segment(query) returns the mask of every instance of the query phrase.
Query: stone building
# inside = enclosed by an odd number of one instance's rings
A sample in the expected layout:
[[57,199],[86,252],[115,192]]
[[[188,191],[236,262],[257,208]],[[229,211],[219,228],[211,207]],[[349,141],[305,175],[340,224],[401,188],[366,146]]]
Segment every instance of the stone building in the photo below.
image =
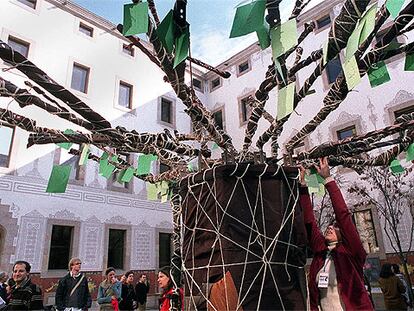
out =
[[[79,167],[77,158],[69,155],[66,150],[54,145],[26,147],[28,133],[5,125],[0,128],[0,269],[9,270],[13,260],[23,259],[32,263],[34,276],[45,289],[47,301],[52,294],[58,278],[64,275],[67,261],[71,256],[80,256],[83,262],[82,269],[89,274],[91,288],[98,286],[103,270],[108,266],[115,266],[119,274],[130,269],[149,273],[152,285],[150,293],[156,293],[155,270],[168,262],[171,251],[170,238],[172,219],[169,205],[146,200],[146,185],[136,179],[124,185],[113,179],[108,180],[98,175],[98,165],[90,161],[84,166]],[[112,123],[142,132],[161,132],[165,128],[185,133],[191,130],[189,117],[183,112],[185,107],[176,97],[169,84],[163,82],[163,73],[139,50],[128,47],[128,43],[116,30],[115,25],[67,0],[2,0],[0,4],[0,39],[22,53],[59,83],[71,91]],[[340,139],[390,125],[403,112],[414,111],[414,86],[408,82],[413,73],[404,72],[404,55],[387,60],[391,81],[372,90],[366,76],[341,105],[299,148],[308,149],[327,141]],[[233,75],[228,79],[224,79],[211,72],[194,71],[193,84],[202,102],[211,110],[216,121],[232,136],[236,149],[241,147],[250,110],[246,105],[246,98],[253,93],[264,78],[267,66],[271,64],[271,49],[262,50],[256,43],[220,64],[217,68],[229,71]],[[280,139],[283,154],[283,144],[308,122],[321,107],[323,97],[340,71],[340,60],[330,61],[326,72],[314,84],[315,94],[306,97],[286,124]],[[338,14],[343,0],[327,0],[300,15],[298,33],[302,31],[304,22],[316,21],[317,28],[304,42],[304,55],[321,47],[327,38],[331,22]],[[364,241],[372,266],[378,268],[381,261],[392,255],[393,250],[383,233],[381,222],[368,206],[356,211],[355,218],[362,232],[371,232]],[[33,107],[21,108],[8,98],[0,98],[0,106],[37,120],[39,125],[58,129],[77,128],[61,119],[54,118]],[[72,176],[65,194],[51,194],[44,192],[53,164],[72,164]],[[0,73],[2,77],[22,87],[27,78],[14,69]],[[404,248],[409,246],[411,221],[409,217],[403,217]],[[278,92],[272,90],[266,109],[275,116]],[[344,188],[358,177],[352,170],[342,169],[341,173],[345,179]],[[317,65],[313,64],[297,74],[300,86]],[[261,119],[257,133],[262,133],[268,126],[267,121]],[[154,161],[152,169],[154,174],[166,168]],[[127,159],[133,165],[137,165],[137,156]],[[8,68],[7,64],[1,62],[0,68]],[[400,36],[397,40],[403,42],[406,38]]]
[[[115,177],[107,180],[98,174],[98,164],[90,161],[84,166],[78,166],[78,157],[70,155],[66,150],[54,145],[26,147],[28,134],[20,129],[4,125],[0,129],[0,269],[10,271],[12,263],[19,258],[31,262],[33,275],[46,291],[46,302],[58,279],[64,275],[69,257],[78,256],[82,259],[82,269],[88,273],[92,287],[97,286],[102,279],[101,274],[108,266],[114,266],[119,274],[128,270],[149,272],[151,279],[151,293],[158,291],[155,279],[155,270],[169,263],[171,250],[170,237],[172,229],[172,219],[169,204],[152,201],[148,201],[145,184],[135,179],[128,183],[118,183]],[[190,120],[184,112],[184,106],[176,97],[169,84],[163,82],[163,74],[140,50],[128,47],[129,42],[117,32],[115,25],[69,1],[23,0],[0,1],[0,38],[28,58],[57,82],[68,89],[111,122],[113,126],[122,126],[142,132],[162,132],[164,128],[186,132],[190,131]],[[34,107],[22,109],[8,98],[1,98],[0,106],[36,120],[38,125],[53,128],[78,130],[76,126]],[[71,164],[72,170],[67,191],[63,194],[50,194],[45,191],[53,164]],[[0,73],[2,77],[21,87],[25,87],[24,82],[29,79],[15,69]],[[166,169],[156,161],[152,163],[152,172],[156,173]],[[137,155],[126,159],[136,167]],[[1,69],[10,67],[1,61]]]

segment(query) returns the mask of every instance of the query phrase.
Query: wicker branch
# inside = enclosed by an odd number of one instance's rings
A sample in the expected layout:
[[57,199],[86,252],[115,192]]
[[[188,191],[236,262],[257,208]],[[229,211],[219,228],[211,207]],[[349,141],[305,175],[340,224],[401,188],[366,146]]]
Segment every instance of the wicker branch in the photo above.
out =
[[0,96],[6,96],[11,97],[16,100],[21,108],[25,107],[32,104],[52,114],[69,121],[88,130],[92,131],[100,129],[93,124],[89,122],[79,118],[62,107],[57,108],[43,101],[35,95],[30,94],[27,90],[19,88],[15,85],[9,81],[5,80],[0,77]]

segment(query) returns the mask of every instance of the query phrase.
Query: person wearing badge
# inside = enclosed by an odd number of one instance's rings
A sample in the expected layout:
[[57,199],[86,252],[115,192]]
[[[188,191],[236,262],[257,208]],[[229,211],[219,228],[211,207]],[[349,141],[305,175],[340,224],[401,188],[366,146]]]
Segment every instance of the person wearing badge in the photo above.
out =
[[310,305],[310,310],[374,310],[364,285],[363,276],[363,268],[367,254],[364,249],[357,230],[352,220],[351,214],[335,181],[330,175],[330,171],[327,159],[323,158],[319,160],[320,165],[315,167],[319,174],[324,180],[324,184],[332,202],[336,222],[328,226],[323,235],[317,225],[308,190],[305,183],[305,169],[300,166],[300,204],[303,210],[305,224],[308,236],[308,242],[313,253],[313,259],[310,267],[308,284]]

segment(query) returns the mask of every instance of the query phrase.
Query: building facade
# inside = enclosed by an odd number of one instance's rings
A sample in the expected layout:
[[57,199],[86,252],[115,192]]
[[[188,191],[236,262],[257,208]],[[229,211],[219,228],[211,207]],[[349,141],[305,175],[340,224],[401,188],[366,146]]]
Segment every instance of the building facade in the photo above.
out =
[[[67,259],[79,255],[90,280],[91,289],[96,288],[106,267],[114,265],[119,273],[129,270],[149,272],[151,279],[151,294],[156,292],[155,271],[168,262],[171,251],[170,236],[172,229],[172,217],[169,205],[147,200],[145,183],[135,179],[128,183],[118,183],[115,178],[107,180],[98,174],[98,165],[90,160],[85,166],[78,166],[78,158],[70,155],[65,149],[52,145],[26,147],[28,133],[5,125],[0,128],[0,269],[10,270],[11,263],[20,258],[31,262],[33,275],[46,291],[46,301],[52,298],[57,279],[65,274]],[[163,82],[164,74],[138,50],[128,46],[129,42],[116,32],[115,25],[69,1],[59,0],[5,0],[0,3],[1,39],[26,56],[56,81],[71,91],[115,126],[121,126],[141,132],[161,132],[166,128],[186,133],[191,132],[190,119],[184,112],[184,105],[175,95],[168,83]],[[400,112],[414,111],[414,86],[407,82],[413,74],[404,70],[404,55],[386,61],[392,81],[372,89],[366,77],[337,109],[305,141],[301,149],[306,150],[327,141],[336,140],[391,125]],[[233,75],[226,80],[211,72],[193,71],[193,85],[202,102],[211,110],[217,123],[233,137],[233,144],[240,149],[250,111],[245,99],[256,91],[272,61],[270,48],[262,51],[256,43],[218,65],[218,69],[227,70]],[[324,96],[340,71],[341,54],[338,60],[331,61],[326,71],[314,84],[315,94],[306,97],[286,124],[280,138],[281,154],[285,143],[321,109]],[[357,211],[355,219],[361,231],[371,264],[376,267],[394,251],[385,236],[378,216],[368,206]],[[321,47],[327,38],[331,22],[339,13],[343,0],[326,1],[304,13],[299,18],[298,33],[302,32],[305,22],[316,21],[317,27],[304,42],[304,56]],[[21,108],[8,98],[0,98],[0,106],[37,120],[38,125],[64,130],[77,128],[63,120],[53,117],[34,107]],[[72,164],[72,176],[65,194],[51,194],[44,192],[53,164]],[[2,77],[23,88],[27,79],[14,68],[1,73]],[[266,110],[275,116],[277,105],[277,90],[269,94]],[[340,169],[345,188],[358,178],[352,170]],[[296,85],[301,86],[317,65],[313,64],[298,73]],[[411,218],[403,217],[404,247],[409,247]],[[270,125],[266,120],[261,120],[255,138]],[[166,169],[155,160],[151,170],[155,173]],[[138,160],[136,156],[126,159],[135,167]],[[0,63],[2,69],[10,68],[6,63]],[[348,195],[347,200],[352,203],[353,198]]]
[[[45,301],[52,296],[57,280],[65,274],[68,259],[78,255],[82,261],[82,269],[88,273],[91,288],[96,288],[102,279],[102,272],[109,266],[114,266],[119,274],[128,270],[145,271],[151,276],[151,293],[158,292],[154,271],[169,262],[171,250],[172,215],[169,204],[147,200],[145,183],[134,179],[128,183],[118,183],[115,177],[106,179],[98,174],[98,163],[90,161],[84,166],[78,166],[79,158],[56,145],[26,147],[28,134],[20,129],[2,125],[0,129],[0,270],[11,271],[11,265],[15,260],[24,259],[31,263],[33,276],[42,286],[46,293]],[[176,97],[169,84],[162,81],[164,74],[139,50],[128,46],[129,42],[117,32],[115,25],[69,1],[27,0],[9,0],[0,2],[0,39],[28,58],[57,82],[65,87],[116,126],[152,133],[162,132],[166,128],[188,133],[190,129],[190,120],[183,111],[185,107]],[[83,130],[64,120],[54,117],[35,107],[22,109],[8,98],[2,98],[0,106],[38,121],[36,125],[60,129]],[[63,194],[50,194],[45,191],[53,164],[67,164],[73,166],[67,191]],[[3,78],[23,88],[28,79],[14,68],[0,74]],[[155,174],[164,169],[158,161],[153,161],[151,170]],[[137,166],[137,155],[125,159],[132,165]],[[8,64],[1,62],[1,69],[9,68]]]

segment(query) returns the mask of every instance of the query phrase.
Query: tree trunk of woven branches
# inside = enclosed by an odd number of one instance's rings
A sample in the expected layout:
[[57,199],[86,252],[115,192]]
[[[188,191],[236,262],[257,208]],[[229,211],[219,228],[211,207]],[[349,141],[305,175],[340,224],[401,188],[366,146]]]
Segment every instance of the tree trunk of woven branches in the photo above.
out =
[[[368,168],[360,179],[369,186],[365,186],[361,183],[352,185],[347,191],[358,196],[362,200],[354,206],[371,206],[376,209],[380,218],[383,222],[385,233],[393,249],[400,259],[408,285],[409,296],[412,303],[414,296],[408,266],[408,255],[411,250],[414,236],[414,180],[413,182],[414,173],[412,169],[407,171],[402,175],[394,176],[388,168],[380,168]],[[401,229],[400,222],[407,217],[407,213],[411,218],[408,247],[404,248],[401,236]]]

